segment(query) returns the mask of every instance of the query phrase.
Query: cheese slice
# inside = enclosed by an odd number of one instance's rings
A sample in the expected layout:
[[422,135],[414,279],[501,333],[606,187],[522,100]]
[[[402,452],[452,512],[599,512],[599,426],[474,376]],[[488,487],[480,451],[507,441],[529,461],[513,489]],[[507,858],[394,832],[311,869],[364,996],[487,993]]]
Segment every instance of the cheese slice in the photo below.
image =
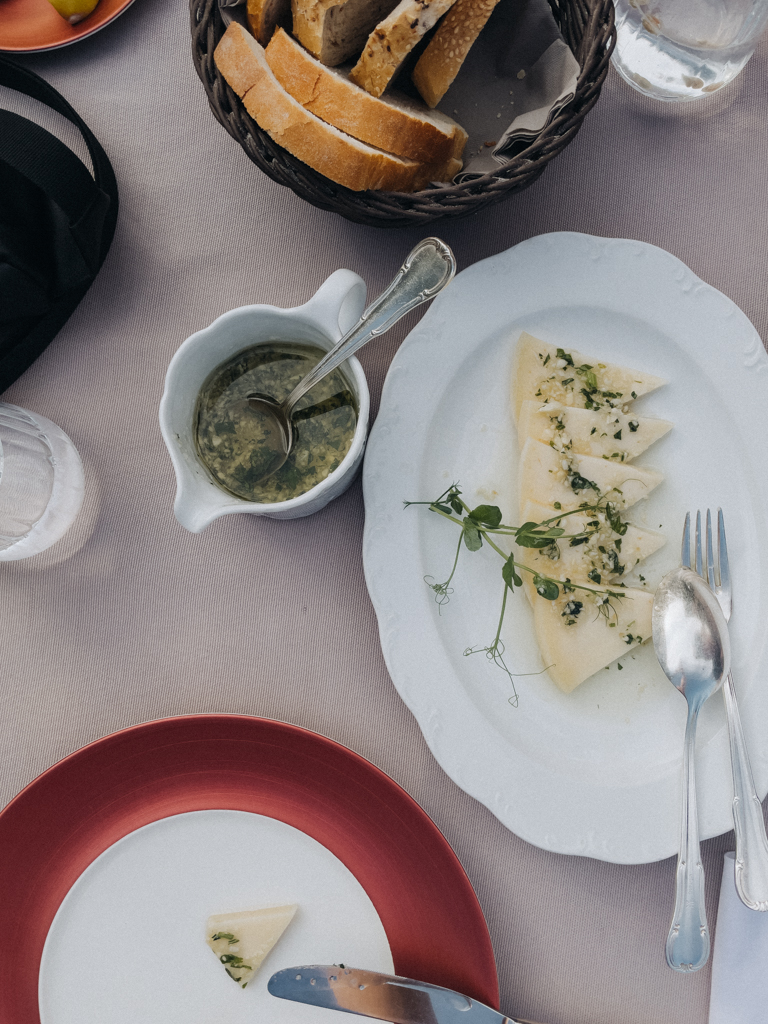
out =
[[556,402],[544,404],[539,399],[522,401],[517,427],[520,449],[529,437],[551,445],[558,451],[570,451],[600,458],[604,456],[617,462],[627,462],[635,458],[668,432],[674,425],[670,422],[653,418],[635,416],[630,412],[625,414],[619,409],[592,410],[566,406]]
[[525,442],[520,458],[519,475],[519,492],[521,507],[530,500],[554,508],[557,502],[563,511],[577,509],[583,502],[594,503],[599,499],[611,502],[617,509],[627,508],[648,495],[663,479],[663,475],[655,470],[579,454],[565,456],[542,442],[530,439]]
[[297,904],[209,916],[206,928],[206,940],[230,977],[244,988],[255,976],[264,960],[278,941],[296,913]]
[[568,693],[596,672],[627,654],[631,649],[650,637],[653,594],[645,591],[626,588],[621,599],[611,599],[611,607],[603,606],[608,613],[607,619],[590,595],[577,590],[563,595],[553,602],[538,598],[532,602],[535,630],[543,661],[551,678],[562,691]]
[[[564,350],[571,362],[558,358],[556,345],[549,344],[523,332],[518,341],[513,361],[512,392],[513,413],[517,422],[523,401],[536,399],[562,402],[569,406],[587,408],[591,405],[601,408],[617,407],[622,408],[636,398],[652,391],[666,383],[664,379],[639,371],[600,361],[571,349]],[[588,401],[583,389],[590,391],[588,372],[594,374],[597,389]]]
[[[612,529],[604,513],[590,514],[579,512],[552,524],[561,526],[568,535],[575,536],[586,531],[593,534],[588,542],[572,546],[567,538],[559,540],[554,547],[541,549],[518,548],[518,556],[523,563],[543,576],[558,580],[570,579],[583,582],[587,585],[604,588],[624,578],[641,562],[665,544],[664,535],[628,523],[626,533],[621,535]],[[533,502],[527,502],[522,509],[522,522],[543,522],[558,514],[550,508]],[[526,574],[526,592],[532,601],[542,600],[535,592],[530,574]],[[599,523],[598,529],[588,529],[589,523]]]

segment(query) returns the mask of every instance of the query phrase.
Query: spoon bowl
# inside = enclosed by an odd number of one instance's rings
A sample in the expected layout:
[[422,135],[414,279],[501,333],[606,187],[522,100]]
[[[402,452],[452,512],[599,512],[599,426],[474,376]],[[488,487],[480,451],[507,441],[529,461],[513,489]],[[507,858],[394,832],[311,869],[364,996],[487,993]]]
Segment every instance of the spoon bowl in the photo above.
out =
[[261,420],[264,431],[261,445],[264,455],[265,472],[258,480],[264,480],[278,471],[286,462],[294,444],[294,430],[291,416],[286,414],[284,404],[263,393],[251,393],[237,405],[247,406],[249,410]]
[[695,736],[699,711],[706,700],[720,688],[730,669],[731,653],[727,624],[717,599],[703,579],[690,569],[680,568],[666,575],[655,593],[652,616],[652,627],[654,648],[661,667],[674,686],[683,694],[688,704],[683,763],[683,794],[680,848],[677,867],[675,903],[672,922],[666,944],[667,963],[674,971],[689,972],[699,970],[707,961],[710,949],[710,938],[704,903],[704,874],[700,853],[695,781]]
[[662,669],[673,684],[689,701],[700,705],[720,687],[730,668],[730,643],[726,622],[717,599],[705,581],[694,570],[679,568],[668,574],[662,579],[654,598],[652,621],[654,648]]

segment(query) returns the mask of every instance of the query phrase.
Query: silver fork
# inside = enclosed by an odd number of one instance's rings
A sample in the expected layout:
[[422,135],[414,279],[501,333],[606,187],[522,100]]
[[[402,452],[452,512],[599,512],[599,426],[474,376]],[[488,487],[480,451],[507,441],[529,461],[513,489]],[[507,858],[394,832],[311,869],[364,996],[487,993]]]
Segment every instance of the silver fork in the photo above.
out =
[[[734,795],[732,810],[736,836],[735,881],[738,893],[743,903],[752,910],[768,911],[768,843],[761,804],[756,793],[736,699],[731,673],[722,685],[729,733]],[[711,514],[709,509],[706,514],[706,578],[720,605],[726,621],[730,620],[732,609],[732,592],[725,531],[722,509],[718,509],[717,546],[715,551],[713,543]],[[700,576],[705,577],[702,548],[701,513],[697,511],[694,550],[695,570]],[[691,569],[691,523],[689,512],[685,520],[682,544],[682,564]]]

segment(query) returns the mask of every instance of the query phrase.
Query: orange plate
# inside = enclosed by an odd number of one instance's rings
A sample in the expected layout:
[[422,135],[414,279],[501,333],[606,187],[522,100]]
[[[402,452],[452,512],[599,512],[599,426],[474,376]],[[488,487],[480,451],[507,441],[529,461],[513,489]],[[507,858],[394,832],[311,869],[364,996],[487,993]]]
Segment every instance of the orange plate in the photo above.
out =
[[71,26],[57,12],[48,0],[0,0],[0,51],[13,52],[37,52],[67,46],[93,34],[115,19],[132,4],[135,0],[101,0],[91,14],[75,26]]
[[[80,749],[39,776],[0,813],[0,1020],[5,1024],[38,1023],[38,972],[43,946],[54,915],[71,886],[93,860],[123,836],[155,820],[190,811],[219,808],[254,812],[284,821],[318,840],[349,868],[369,895],[385,927],[397,973],[452,988],[498,1008],[498,985],[494,957],[486,923],[471,884],[449,844],[420,806],[387,775],[351,750],[305,729],[265,719],[228,715],[201,715],[160,720],[121,731]],[[23,936],[24,957],[19,957],[19,936]]]

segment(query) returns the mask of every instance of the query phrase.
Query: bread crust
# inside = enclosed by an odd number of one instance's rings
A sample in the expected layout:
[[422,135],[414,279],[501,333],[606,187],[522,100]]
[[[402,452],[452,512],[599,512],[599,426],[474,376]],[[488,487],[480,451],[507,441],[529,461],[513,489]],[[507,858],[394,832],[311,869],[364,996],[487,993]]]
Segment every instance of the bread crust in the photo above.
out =
[[291,9],[290,0],[247,0],[246,14],[248,23],[254,36],[263,47],[267,45],[278,25],[289,27],[291,18]]
[[460,126],[444,115],[439,114],[440,124],[431,123],[434,116],[425,108],[421,112],[416,102],[403,100],[402,106],[372,96],[353,83],[341,72],[325,67],[282,30],[277,29],[265,51],[267,61],[280,84],[304,107],[325,121],[352,136],[378,148],[416,161],[437,164],[447,161],[450,157],[461,158],[467,135]]
[[451,172],[453,165],[436,167],[404,159],[376,149],[347,135],[316,117],[285,91],[273,74],[261,46],[240,24],[233,22],[217,46],[214,57],[217,66],[234,91],[240,95],[247,110],[263,130],[294,156],[331,180],[355,191],[374,189],[409,192],[423,188],[431,180],[441,180]]
[[499,0],[457,0],[437,29],[417,63],[412,74],[412,79],[422,97],[430,108],[435,107],[449,89],[475,41],[488,20]]
[[359,60],[350,73],[351,80],[378,98],[390,83],[404,60],[420,40],[454,4],[457,0],[402,0],[389,16],[379,23],[369,36]]
[[399,0],[291,0],[293,34],[312,55],[328,66],[336,66],[357,57],[361,51],[370,33],[383,17],[389,14]]

